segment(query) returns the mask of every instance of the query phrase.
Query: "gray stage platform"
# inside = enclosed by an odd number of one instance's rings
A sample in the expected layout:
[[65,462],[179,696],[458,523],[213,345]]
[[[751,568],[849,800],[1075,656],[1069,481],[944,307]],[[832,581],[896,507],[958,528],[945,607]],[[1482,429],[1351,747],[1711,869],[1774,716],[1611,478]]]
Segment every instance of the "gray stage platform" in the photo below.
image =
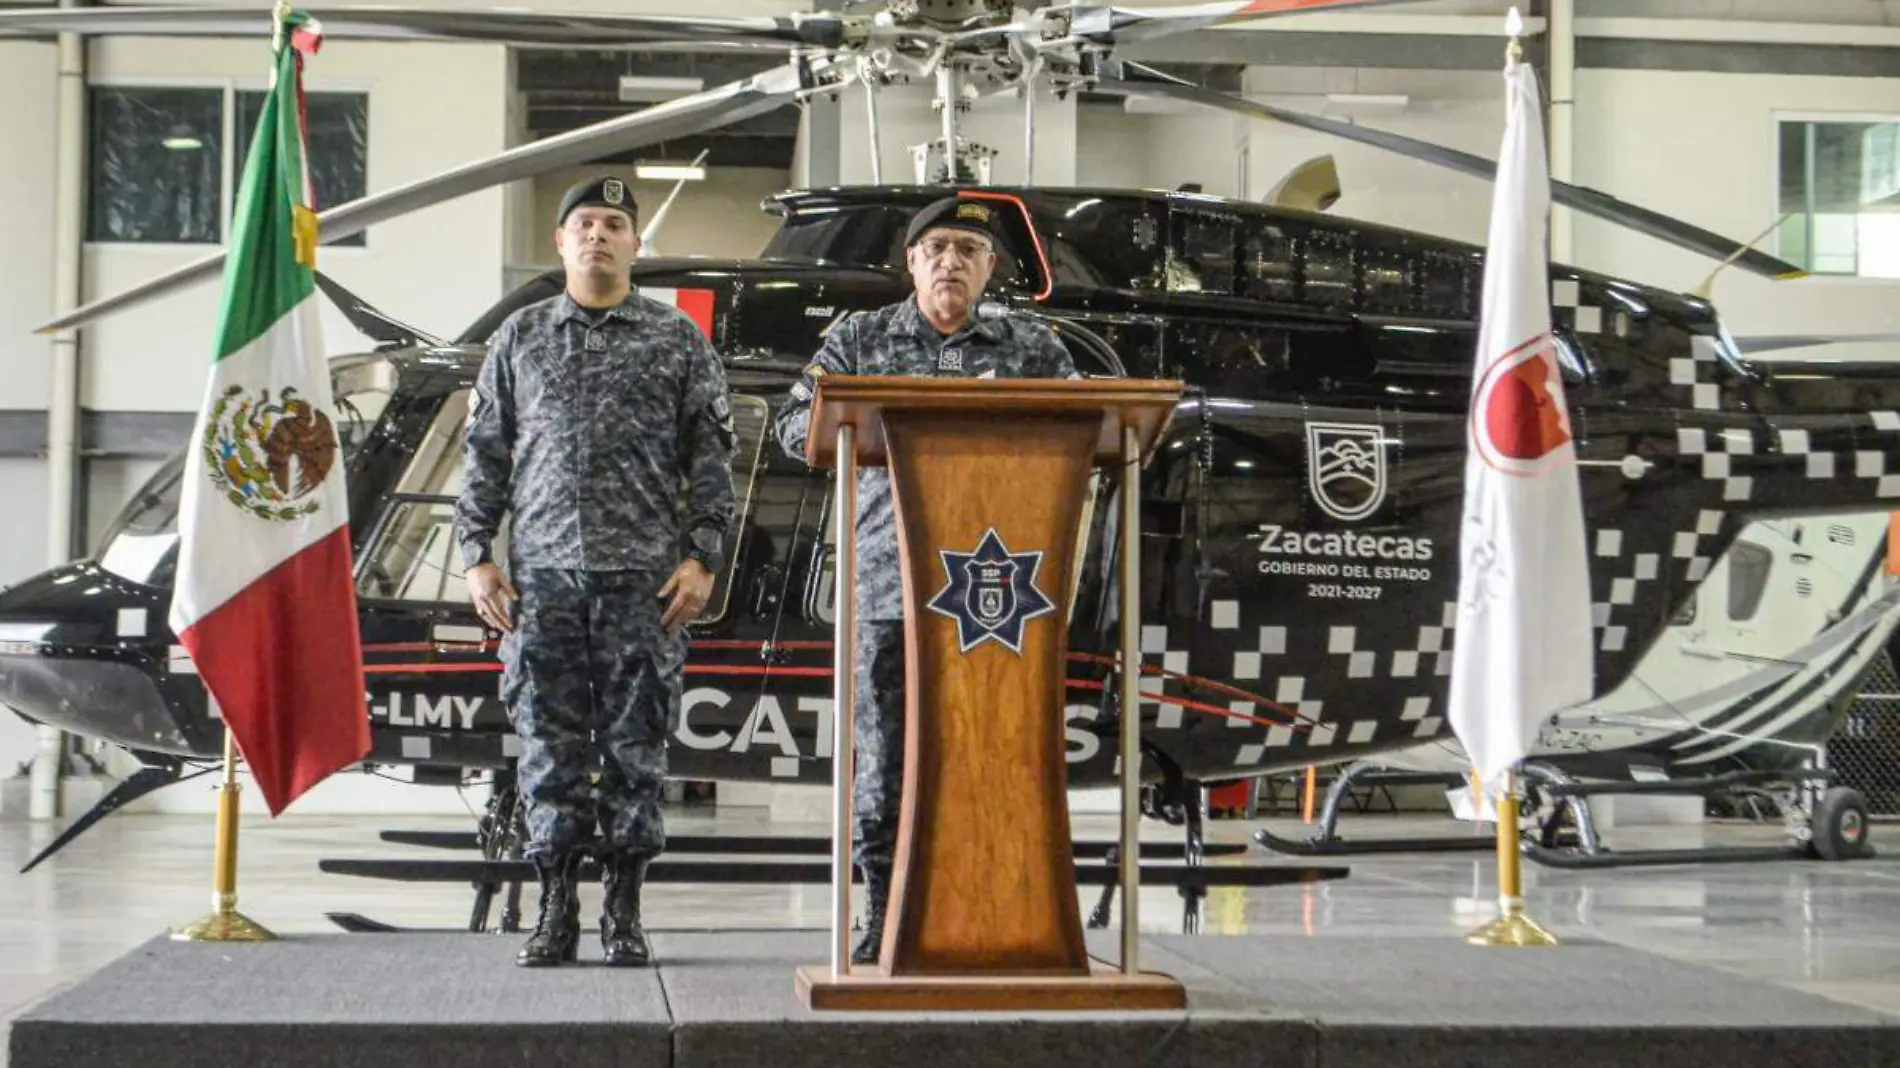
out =
[[[342,1066],[703,1068],[859,1064],[888,1068],[1182,1065],[1264,1068],[1578,1068],[1603,1065],[1789,1068],[1900,1065],[1900,1020],[1613,945],[1575,943],[1553,950],[1479,950],[1445,938],[1156,936],[1144,939],[1143,966],[1182,978],[1191,995],[1187,1013],[972,1015],[810,1014],[794,995],[793,968],[826,960],[823,932],[656,932],[657,970],[613,970],[599,966],[597,941],[585,941],[580,965],[537,972],[511,966],[519,937],[442,933],[315,935],[256,945],[192,945],[155,939],[15,1020],[10,1037],[11,1068],[338,1068]],[[1113,960],[1113,930],[1090,934],[1097,955]]]

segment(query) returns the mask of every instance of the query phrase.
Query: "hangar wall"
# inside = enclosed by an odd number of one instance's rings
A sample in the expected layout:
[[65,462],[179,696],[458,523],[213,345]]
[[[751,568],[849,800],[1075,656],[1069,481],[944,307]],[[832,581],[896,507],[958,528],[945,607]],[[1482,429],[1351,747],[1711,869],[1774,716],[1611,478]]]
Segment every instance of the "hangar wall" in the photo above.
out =
[[[0,410],[44,410],[50,395],[52,344],[31,330],[49,314],[53,303],[54,217],[51,209],[54,184],[56,50],[48,44],[0,42],[0,99],[8,103],[0,124],[7,150],[0,152],[0,250],[4,250],[4,267],[0,267]],[[0,583],[12,582],[46,565],[46,467],[41,459],[0,457],[0,499],[9,503],[0,513]],[[0,774],[12,768],[4,734],[0,734]]]
[[[50,44],[0,42],[0,99],[8,102],[0,126],[6,149],[0,152],[0,265],[0,410],[45,410],[50,394],[51,342],[30,332],[52,309],[54,218],[51,209],[54,178],[56,51]],[[0,585],[17,580],[47,566],[47,464],[40,458],[0,457],[0,579]],[[34,730],[16,717],[0,712],[0,781],[10,777],[38,748]]]
[[[501,47],[328,41],[305,80],[307,90],[349,89],[369,92],[368,189],[381,191],[505,149],[508,55]],[[504,248],[503,189],[489,189],[369,229],[364,248],[326,246],[318,255],[321,270],[394,317],[435,333],[457,333],[499,295]],[[193,411],[199,404],[216,321],[219,286],[205,283],[166,301],[113,317],[83,332],[86,373],[81,402],[93,409]],[[105,39],[91,48],[94,84],[234,84],[242,88],[263,88],[265,72],[256,43],[236,41],[174,41],[161,45],[130,39]],[[204,256],[204,247],[88,244],[84,274],[85,300],[107,295]],[[332,352],[350,352],[366,343],[328,303],[324,304],[325,338]]]
[[[1503,119],[1500,74],[1483,72],[1312,67],[1291,69],[1249,69],[1246,78],[1246,94],[1262,102],[1395,133],[1493,158],[1497,155]],[[1278,124],[1249,122],[1249,199],[1262,200],[1297,165],[1323,154],[1334,156],[1342,195],[1330,213],[1477,243],[1484,241],[1491,203],[1488,183],[1389,152]],[[1382,98],[1405,98],[1403,105]]]
[[[1753,75],[1679,71],[1583,69],[1577,78],[1577,182],[1618,194],[1742,241],[1755,236],[1777,218],[1776,115],[1791,114],[1820,118],[1900,121],[1900,78]],[[1712,295],[1733,334],[1890,331],[1900,324],[1900,281],[1818,276],[1793,283],[1779,283],[1727,270],[1719,278]],[[1574,237],[1580,263],[1687,290],[1700,282],[1714,266],[1708,260],[1586,217],[1578,221]],[[1761,247],[1775,252],[1773,238]]]

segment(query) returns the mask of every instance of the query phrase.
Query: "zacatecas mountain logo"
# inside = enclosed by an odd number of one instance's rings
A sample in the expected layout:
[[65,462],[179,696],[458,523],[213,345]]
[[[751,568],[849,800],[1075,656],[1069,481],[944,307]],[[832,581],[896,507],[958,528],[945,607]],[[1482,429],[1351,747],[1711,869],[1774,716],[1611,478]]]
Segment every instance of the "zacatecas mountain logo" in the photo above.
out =
[[1357,521],[1373,514],[1384,500],[1387,488],[1386,467],[1379,425],[1332,423],[1307,423],[1307,461],[1309,488],[1315,500],[1328,515],[1343,521]]

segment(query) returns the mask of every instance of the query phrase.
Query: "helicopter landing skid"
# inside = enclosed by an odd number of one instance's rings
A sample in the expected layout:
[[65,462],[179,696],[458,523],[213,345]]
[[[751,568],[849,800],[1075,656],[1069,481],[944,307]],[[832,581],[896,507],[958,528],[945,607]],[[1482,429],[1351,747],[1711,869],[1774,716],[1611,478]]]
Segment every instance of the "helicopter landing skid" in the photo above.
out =
[[1253,838],[1262,847],[1280,853],[1299,856],[1337,856],[1390,853],[1475,851],[1495,849],[1495,837],[1488,835],[1377,838],[1356,840],[1342,838],[1337,831],[1340,810],[1355,786],[1438,783],[1454,787],[1463,783],[1463,776],[1386,770],[1376,763],[1360,762],[1348,766],[1329,787],[1321,809],[1318,829],[1310,838],[1298,839],[1280,837],[1263,828],[1255,831]]
[[[1815,800],[1816,786],[1832,779],[1828,770],[1742,770],[1692,779],[1582,783],[1548,764],[1530,761],[1523,765],[1524,813],[1523,855],[1547,867],[1576,870],[1687,864],[1825,859],[1846,861],[1874,855],[1866,836],[1869,822],[1864,798],[1854,789],[1834,786]],[[1790,840],[1782,845],[1612,851],[1603,845],[1588,804],[1590,796],[1640,794],[1706,795],[1738,789],[1781,810]],[[1317,833],[1304,840],[1287,839],[1260,828],[1253,836],[1257,844],[1279,853],[1308,857],[1423,852],[1488,851],[1496,849],[1495,835],[1347,840],[1336,834],[1340,806],[1354,786],[1374,782],[1465,782],[1461,776],[1384,771],[1369,762],[1350,765],[1329,789]]]
[[[1574,814],[1583,814],[1574,845],[1557,845],[1548,839],[1527,838],[1523,844],[1524,855],[1545,866],[1571,870],[1714,863],[1865,859],[1875,855],[1867,836],[1870,820],[1864,796],[1851,787],[1829,786],[1834,774],[1826,769],[1736,771],[1692,779],[1633,782],[1580,783],[1550,768],[1540,768],[1539,782],[1533,786]],[[1780,845],[1614,851],[1604,848],[1588,821],[1588,797],[1607,794],[1706,795],[1740,788],[1752,798],[1769,801],[1780,811],[1788,840]]]
[[69,844],[87,830],[119,808],[161,788],[201,776],[217,769],[209,767],[196,769],[187,774],[182,763],[174,758],[167,757],[143,764],[140,769],[118,783],[95,804],[28,861],[19,873],[26,874]]
[[[1191,933],[1199,928],[1195,912],[1211,886],[1269,887],[1346,878],[1350,869],[1326,866],[1282,866],[1142,863],[1139,875],[1143,885],[1174,885],[1186,900],[1184,929]],[[656,858],[646,871],[646,883],[744,884],[748,885],[829,884],[833,873],[829,861],[799,858],[703,859],[689,854]],[[483,887],[535,881],[531,864],[524,860],[378,859],[326,859],[318,862],[324,873],[407,882],[467,882]],[[1118,866],[1078,862],[1075,868],[1077,885],[1115,885],[1119,879]],[[330,920],[346,931],[370,933],[398,930],[355,913],[329,913]],[[576,877],[583,883],[599,880],[599,866],[590,855],[581,865]],[[483,931],[483,925],[471,925],[470,931]],[[853,868],[853,882],[862,881]]]

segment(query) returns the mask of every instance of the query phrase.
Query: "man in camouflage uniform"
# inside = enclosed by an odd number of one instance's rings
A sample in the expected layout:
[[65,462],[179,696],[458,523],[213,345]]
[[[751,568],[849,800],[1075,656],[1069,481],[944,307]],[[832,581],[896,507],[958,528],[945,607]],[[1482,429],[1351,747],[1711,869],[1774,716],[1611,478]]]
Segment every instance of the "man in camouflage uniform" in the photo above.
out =
[[[735,506],[730,466],[735,444],[721,358],[693,322],[677,309],[631,292],[629,270],[639,246],[637,209],[623,181],[608,177],[581,183],[566,192],[554,235],[566,270],[566,292],[518,310],[495,331],[471,401],[457,525],[471,599],[483,620],[503,632],[501,693],[521,742],[518,777],[529,837],[525,852],[541,876],[540,917],[517,962],[531,967],[575,960],[579,931],[576,868],[598,821],[605,899],[600,928],[607,963],[643,965],[652,955],[640,922],[639,893],[647,864],[665,845],[660,799],[667,764],[666,737],[678,725],[687,625],[708,601]],[[490,548],[505,512],[513,512],[507,577]],[[589,782],[596,757],[601,768],[598,788]],[[682,479],[690,485],[681,517]]]
[[[951,196],[928,205],[914,217],[905,238],[906,261],[914,286],[913,295],[898,303],[848,318],[831,330],[777,418],[774,431],[782,449],[794,459],[804,459],[813,389],[825,374],[1030,378],[1080,378],[1070,356],[1051,328],[1023,317],[976,315],[977,304],[996,264],[995,244],[1001,238],[992,207],[982,201]],[[904,751],[904,620],[895,518],[887,471],[860,467],[858,478],[856,628],[854,830],[855,859],[866,883],[866,923],[852,954],[853,963],[874,963],[881,947],[901,798]]]

